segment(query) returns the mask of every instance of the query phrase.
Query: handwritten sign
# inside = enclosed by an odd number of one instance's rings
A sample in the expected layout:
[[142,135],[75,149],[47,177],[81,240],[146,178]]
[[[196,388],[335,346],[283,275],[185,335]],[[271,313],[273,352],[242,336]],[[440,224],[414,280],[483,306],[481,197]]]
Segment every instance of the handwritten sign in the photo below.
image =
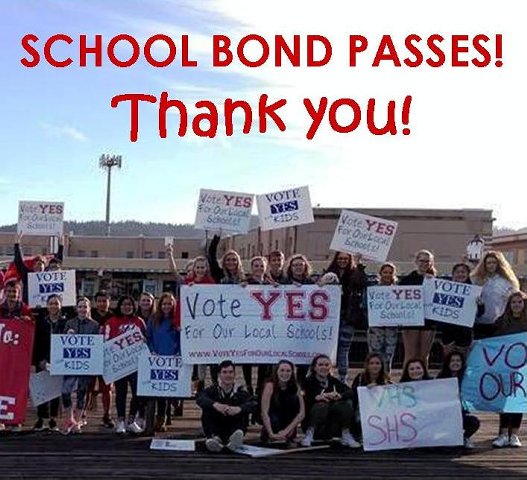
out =
[[63,381],[63,376],[51,376],[49,372],[45,370],[37,373],[31,373],[29,386],[31,402],[35,407],[48,402],[60,396],[62,391]]
[[360,254],[365,258],[382,263],[386,260],[397,229],[397,222],[391,221],[346,210],[342,210],[330,247],[331,250]]
[[482,288],[478,286],[469,284],[455,282],[437,278],[424,278],[423,286],[425,309],[425,317],[428,319],[468,327],[473,327],[477,311],[477,298],[481,295]]
[[462,384],[462,398],[464,403],[469,410],[515,413],[527,413],[527,333],[502,336],[475,341],[467,359],[467,365]]
[[264,231],[298,225],[306,224],[314,222],[313,213],[308,186],[296,188],[256,196],[261,230]]
[[387,326],[420,326],[424,325],[424,308],[422,287],[418,286],[373,286],[367,288],[368,323],[370,327]]
[[315,355],[323,352],[335,360],[338,335],[341,291],[339,286],[301,286],[248,286],[244,288],[237,285],[195,285],[181,287],[182,317],[181,342],[183,363],[200,364],[218,363],[226,359],[239,363],[274,363],[279,359],[288,359],[298,364],[308,364]]
[[463,433],[461,407],[457,380],[453,378],[436,380],[427,380],[373,387],[358,387],[360,417],[363,435],[363,446],[365,451],[438,446],[453,446],[463,444]]
[[51,375],[73,375],[77,376],[90,375],[101,375],[104,369],[103,364],[103,335],[73,334],[63,334],[61,335],[51,335],[51,346],[50,371]]
[[250,194],[233,192],[201,189],[200,191],[195,223],[195,228],[213,231],[223,230],[228,232],[245,233],[249,232],[250,221],[254,195]]
[[17,230],[18,234],[31,235],[54,235],[59,236],[63,234],[63,229],[64,203],[60,202],[32,201],[19,201],[19,208]]
[[138,371],[138,375],[137,394],[141,396],[158,397],[192,397],[191,389],[192,365],[183,365],[180,357],[172,356],[150,355],[144,355],[139,358]]
[[49,296],[55,294],[61,297],[63,306],[75,306],[76,302],[76,275],[75,270],[60,270],[58,271],[52,271],[33,273],[28,273],[28,303],[30,307],[45,306]]
[[108,385],[137,371],[139,359],[141,355],[150,353],[140,329],[134,326],[133,328],[114,338],[108,340],[104,342],[104,366],[103,379]]

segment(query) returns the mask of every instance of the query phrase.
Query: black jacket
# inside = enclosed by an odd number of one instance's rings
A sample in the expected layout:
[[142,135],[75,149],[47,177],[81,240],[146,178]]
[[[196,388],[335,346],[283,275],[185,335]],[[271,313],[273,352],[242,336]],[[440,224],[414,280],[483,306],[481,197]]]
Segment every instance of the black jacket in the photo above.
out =
[[347,385],[330,375],[328,377],[328,384],[326,388],[314,375],[309,375],[304,382],[304,389],[305,397],[306,411],[307,413],[316,402],[315,397],[322,393],[336,392],[340,394],[343,400],[347,400],[352,398],[352,390]]
[[243,414],[249,414],[254,412],[257,406],[257,402],[243,386],[234,386],[232,391],[228,394],[223,391],[219,385],[213,383],[213,385],[203,390],[197,399],[197,405],[204,410],[211,410],[216,402],[232,406],[240,407]]
[[33,349],[33,365],[38,367],[41,361],[46,360],[49,364],[50,360],[50,354],[51,334],[64,334],[66,322],[67,320],[65,316],[60,316],[56,322],[51,322],[48,315],[43,315],[37,319],[35,327],[35,337]]

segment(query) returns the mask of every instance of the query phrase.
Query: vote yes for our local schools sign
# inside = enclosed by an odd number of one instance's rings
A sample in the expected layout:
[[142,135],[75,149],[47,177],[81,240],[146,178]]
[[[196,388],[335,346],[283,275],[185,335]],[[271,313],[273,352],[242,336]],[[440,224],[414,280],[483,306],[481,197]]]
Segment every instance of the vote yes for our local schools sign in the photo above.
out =
[[60,202],[32,201],[19,201],[19,208],[17,228],[17,232],[27,235],[62,235],[63,229],[64,203]]
[[142,355],[139,359],[138,373],[137,394],[141,396],[158,397],[192,397],[191,387],[192,365],[182,365],[181,357],[175,356],[147,355]]
[[295,188],[256,196],[257,202],[260,225],[262,231],[270,230],[292,226],[305,224],[314,222],[313,212],[308,187],[303,187]]
[[50,295],[58,295],[61,297],[63,306],[76,306],[76,277],[75,270],[61,270],[55,271],[33,273],[29,273],[28,278],[28,303],[30,307],[45,306]]
[[457,380],[453,378],[436,380],[426,380],[373,387],[362,387],[358,388],[360,417],[363,435],[363,446],[365,451],[438,446],[454,446],[463,444],[462,415]]
[[402,286],[394,285],[392,286],[373,286],[367,288],[368,326],[375,327],[418,326],[424,325],[424,308],[422,287],[418,286]]
[[382,263],[386,260],[397,229],[397,222],[387,220],[362,214],[347,210],[342,210],[330,247],[331,250],[360,254],[365,258]]
[[103,335],[73,334],[51,335],[51,356],[50,361],[51,365],[50,370],[51,375],[73,375],[77,376],[90,375],[102,375],[104,362],[103,351]]
[[183,286],[181,290],[182,316],[181,342],[183,362],[187,364],[200,364],[217,363],[227,359],[240,363],[275,363],[281,359],[288,359],[297,364],[309,364],[314,356],[321,353],[336,358],[340,310],[341,290],[339,286],[282,286],[276,287],[268,286],[210,285]]
[[462,384],[462,398],[465,406],[470,410],[515,413],[527,413],[527,333],[501,336],[475,341],[467,359],[467,364]]

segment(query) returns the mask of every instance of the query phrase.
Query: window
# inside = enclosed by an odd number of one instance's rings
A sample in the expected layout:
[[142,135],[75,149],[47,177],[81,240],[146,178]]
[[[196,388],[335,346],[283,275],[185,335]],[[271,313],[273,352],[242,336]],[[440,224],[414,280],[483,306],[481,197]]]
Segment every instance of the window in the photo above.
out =
[[91,253],[91,257],[95,258],[98,257],[98,251],[96,250],[92,250]]
[[14,247],[12,246],[7,246],[5,252],[6,250],[6,255],[14,255]]
[[166,252],[164,251],[159,251],[158,254],[158,258],[161,259],[165,259],[166,257]]
[[275,245],[274,249],[277,250],[279,250],[279,241],[277,240],[275,240]]
[[134,252],[132,251],[127,251],[126,254],[126,258],[134,258]]
[[153,252],[151,251],[145,251],[144,254],[144,258],[147,259],[152,259],[153,257]]
[[27,255],[32,255],[32,251],[31,247],[25,247],[24,250],[24,254]]
[[86,256],[86,252],[83,250],[78,250],[78,256],[80,257],[84,257]]
[[185,251],[184,250],[181,254],[181,258],[184,259],[188,259],[189,257],[189,253]]

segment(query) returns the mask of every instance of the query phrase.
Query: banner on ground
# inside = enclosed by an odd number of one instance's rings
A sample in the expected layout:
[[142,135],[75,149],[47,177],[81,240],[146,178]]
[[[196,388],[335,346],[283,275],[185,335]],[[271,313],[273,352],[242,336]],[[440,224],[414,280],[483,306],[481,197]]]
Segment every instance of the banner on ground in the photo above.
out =
[[470,410],[512,413],[527,413],[527,333],[502,336],[475,341],[467,358],[467,364],[462,383],[461,393],[464,406]]
[[423,326],[425,317],[424,312],[423,291],[421,286],[402,286],[395,285],[391,286],[373,286],[367,288],[367,299],[368,323],[370,327],[382,327],[387,326],[391,327],[402,326]]
[[441,446],[463,445],[463,436],[462,417],[457,380],[453,378],[436,380],[427,380],[373,387],[358,387],[360,417],[363,435],[363,446],[365,451]]
[[47,271],[28,274],[28,303],[31,308],[45,306],[50,295],[59,295],[62,300],[62,306],[76,306],[76,277],[75,270],[59,270],[57,271]]
[[473,327],[477,311],[477,298],[481,295],[482,287],[475,285],[460,283],[438,278],[425,278],[423,284],[423,288],[425,308],[425,318],[466,327]]
[[64,206],[64,202],[28,201],[19,201],[19,208],[17,228],[17,233],[27,235],[59,236],[63,234],[63,226]]
[[333,251],[341,251],[356,254],[360,254],[366,259],[379,262],[383,262],[387,259],[397,228],[397,222],[392,221],[370,216],[347,210],[342,210],[330,247]]
[[259,219],[261,230],[264,231],[305,224],[314,222],[313,213],[308,186],[300,187],[256,196]]
[[35,373],[31,373],[29,386],[31,402],[36,407],[61,396],[63,381],[63,376],[51,376],[49,372],[45,370]]
[[247,233],[249,230],[254,195],[250,194],[224,191],[201,189],[199,197],[195,222],[195,228],[213,231],[223,231],[237,233]]
[[50,375],[71,375],[75,376],[94,375],[102,375],[104,370],[103,339],[103,335],[95,334],[63,334],[59,335],[51,335]]
[[139,358],[138,373],[137,394],[141,396],[154,397],[191,397],[192,365],[183,365],[180,357],[172,356],[150,355],[143,355]]
[[34,322],[28,320],[0,319],[0,423],[7,424],[21,424],[25,421],[28,395],[34,332]]
[[281,359],[288,359],[297,364],[309,364],[315,355],[323,353],[335,361],[338,336],[341,290],[339,286],[271,286],[207,285],[194,285],[181,287],[182,321],[181,336],[182,356],[184,364],[209,364],[228,359],[238,363],[275,363]]
[[116,337],[104,342],[104,361],[103,378],[106,384],[112,383],[120,379],[137,371],[138,367],[139,357],[145,354],[150,354],[149,349],[145,342],[144,337],[140,329],[135,327]]

